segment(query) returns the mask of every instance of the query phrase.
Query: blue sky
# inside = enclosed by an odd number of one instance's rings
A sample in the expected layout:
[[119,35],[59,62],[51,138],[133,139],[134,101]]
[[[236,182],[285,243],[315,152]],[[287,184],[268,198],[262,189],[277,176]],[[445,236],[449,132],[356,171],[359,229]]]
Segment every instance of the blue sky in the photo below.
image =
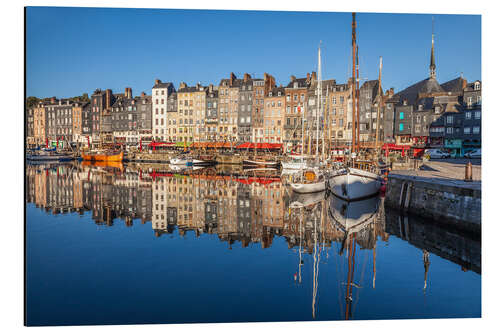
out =
[[[134,96],[143,91],[149,94],[156,78],[175,83],[176,89],[182,80],[190,85],[217,83],[232,71],[240,78],[245,72],[262,77],[265,71],[276,77],[277,84],[287,85],[291,74],[301,78],[317,68],[317,46],[322,40],[322,70],[324,79],[335,79],[340,83],[346,82],[350,72],[351,56],[351,13],[312,12],[221,11],[144,9],[36,7],[28,7],[26,18],[26,56],[27,96],[46,97],[50,96],[67,97],[93,92],[97,88],[110,88],[115,92],[123,92],[125,87],[132,87]],[[368,13],[357,13],[358,35],[361,78],[377,79],[379,56],[383,57],[382,85],[385,90],[392,86],[398,91],[428,76],[433,15],[435,19],[437,79],[441,83],[459,76],[461,72],[470,81],[481,78],[481,17],[477,15],[386,14]]]

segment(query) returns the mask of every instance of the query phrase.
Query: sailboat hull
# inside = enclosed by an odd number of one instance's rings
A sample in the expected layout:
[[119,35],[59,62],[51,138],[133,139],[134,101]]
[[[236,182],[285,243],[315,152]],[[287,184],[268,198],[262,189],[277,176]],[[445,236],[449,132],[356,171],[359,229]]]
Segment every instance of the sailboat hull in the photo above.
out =
[[282,168],[288,170],[298,170],[302,169],[306,167],[306,162],[281,162]]
[[325,191],[326,187],[326,182],[324,181],[318,181],[320,182],[312,183],[294,183],[290,184],[291,187],[294,192],[303,194],[306,193],[313,193],[318,192]]
[[381,185],[381,179],[377,174],[363,170],[352,168],[346,168],[337,171],[328,179],[328,187],[329,191],[336,196],[348,201],[359,200],[373,196],[379,192]]

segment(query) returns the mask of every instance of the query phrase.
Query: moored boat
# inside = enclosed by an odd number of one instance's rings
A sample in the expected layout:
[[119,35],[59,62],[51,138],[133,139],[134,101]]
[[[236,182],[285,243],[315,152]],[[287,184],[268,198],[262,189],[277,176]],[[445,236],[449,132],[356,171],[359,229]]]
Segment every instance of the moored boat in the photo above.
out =
[[303,169],[299,172],[293,175],[293,179],[290,185],[293,191],[299,193],[313,193],[318,192],[325,191],[326,187],[326,175],[324,171],[318,168],[306,168],[308,169]]
[[82,153],[82,159],[86,161],[92,161],[111,162],[119,162],[123,161],[124,152],[117,152],[97,151],[99,152]]
[[31,152],[26,155],[26,159],[29,161],[44,162],[55,162],[70,161],[75,157],[70,153],[62,153],[58,152],[54,149],[41,149],[37,150]]
[[243,160],[243,165],[246,166],[257,166],[273,168],[279,167],[280,163],[280,162],[272,160],[261,159],[257,159],[249,160],[251,159],[247,159]]
[[375,173],[350,167],[346,167],[335,171],[334,171],[329,178],[327,182],[327,186],[330,192],[336,196],[348,201],[358,200],[376,195],[379,191],[382,184],[382,178]]

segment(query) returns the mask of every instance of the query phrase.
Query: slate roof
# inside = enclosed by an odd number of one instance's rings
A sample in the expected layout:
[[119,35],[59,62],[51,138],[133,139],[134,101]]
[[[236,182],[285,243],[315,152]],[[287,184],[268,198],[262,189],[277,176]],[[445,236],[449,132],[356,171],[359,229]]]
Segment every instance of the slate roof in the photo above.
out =
[[466,85],[467,81],[461,77],[457,78],[449,81],[442,84],[441,85],[444,91],[449,92],[459,92],[463,91],[464,86]]
[[298,88],[308,88],[308,82],[307,78],[297,78],[293,81],[289,81],[291,82],[285,87],[288,88],[294,88],[294,83],[297,82],[298,82]]
[[391,102],[396,101],[401,101],[406,98],[409,104],[414,104],[416,101],[419,93],[423,93],[427,94],[429,93],[446,92],[439,84],[436,79],[432,78],[428,78],[414,84],[399,92],[394,95],[390,100]]
[[169,88],[171,86],[175,89],[172,82],[162,82],[160,81],[159,83],[154,85],[153,88],[153,89],[156,88]]

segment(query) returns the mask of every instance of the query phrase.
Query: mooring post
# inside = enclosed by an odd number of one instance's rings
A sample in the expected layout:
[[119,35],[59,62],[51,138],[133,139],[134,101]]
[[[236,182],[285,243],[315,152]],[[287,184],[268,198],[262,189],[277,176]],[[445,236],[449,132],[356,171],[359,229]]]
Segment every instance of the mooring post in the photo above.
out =
[[469,181],[473,181],[472,170],[472,164],[469,160],[465,166],[465,177],[464,181],[471,182]]

